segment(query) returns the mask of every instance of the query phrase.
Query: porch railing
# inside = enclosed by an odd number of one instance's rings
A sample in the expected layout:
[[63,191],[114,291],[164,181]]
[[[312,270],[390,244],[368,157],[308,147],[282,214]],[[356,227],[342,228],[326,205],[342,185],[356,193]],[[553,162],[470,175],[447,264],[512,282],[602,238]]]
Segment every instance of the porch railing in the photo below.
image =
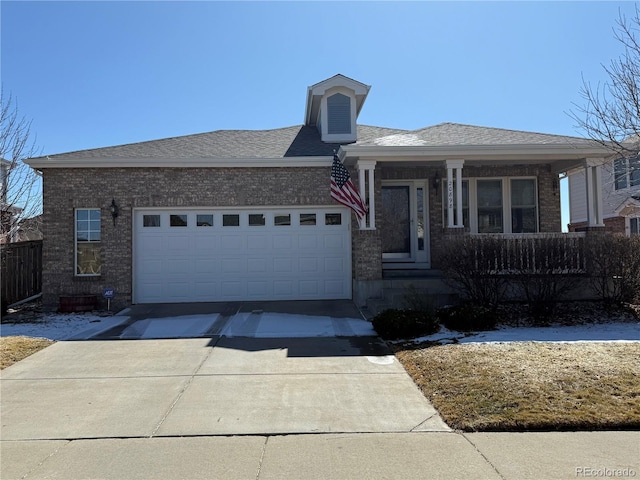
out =
[[476,271],[483,271],[489,274],[513,275],[520,274],[582,274],[586,272],[585,244],[585,236],[582,232],[568,234],[531,234],[481,235],[465,237],[465,242],[471,242],[466,251],[471,252]]

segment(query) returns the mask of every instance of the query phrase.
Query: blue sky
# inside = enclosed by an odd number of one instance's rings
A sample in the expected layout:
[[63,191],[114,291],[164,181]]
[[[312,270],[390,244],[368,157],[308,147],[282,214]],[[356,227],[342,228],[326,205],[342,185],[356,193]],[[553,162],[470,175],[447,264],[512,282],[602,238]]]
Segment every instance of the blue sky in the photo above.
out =
[[167,2],[105,2],[1,1],[1,75],[3,90],[17,98],[20,113],[33,121],[32,128],[43,155],[223,129],[267,129],[302,124],[307,87],[338,72],[373,86],[359,118],[360,124],[416,129],[445,121],[568,135],[582,135],[567,113],[583,102],[579,93],[583,77],[595,84],[608,80],[602,66],[622,54],[622,46],[614,39],[613,28],[620,12],[632,16],[635,4],[628,2]]

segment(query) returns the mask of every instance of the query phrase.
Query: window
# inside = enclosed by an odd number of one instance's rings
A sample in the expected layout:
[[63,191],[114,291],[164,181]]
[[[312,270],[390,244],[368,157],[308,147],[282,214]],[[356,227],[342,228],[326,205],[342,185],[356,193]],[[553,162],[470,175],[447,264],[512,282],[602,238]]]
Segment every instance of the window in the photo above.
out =
[[102,266],[100,245],[101,237],[101,214],[100,209],[77,209],[75,213],[76,221],[76,275],[81,276],[101,275],[101,266]]
[[640,235],[640,218],[631,218],[629,219],[630,229],[630,235]]
[[327,213],[326,215],[325,213],[325,225],[341,225],[341,219],[342,217],[340,213],[330,213],[332,214]]
[[627,188],[628,185],[627,180],[626,158],[621,158],[614,161],[614,165],[615,187],[616,190]]
[[224,214],[223,217],[223,226],[239,226],[239,215],[237,214]]
[[[468,232],[475,233],[534,233],[538,231],[537,182],[535,178],[505,177],[496,179],[472,178],[462,180],[462,207],[463,225]],[[447,191],[443,195],[443,225],[448,226]],[[454,198],[456,198],[456,192],[454,183]]]
[[265,224],[265,215],[263,214],[249,214],[249,226],[264,226]]
[[535,179],[511,179],[511,233],[535,233],[537,230],[537,212],[535,188]]
[[316,214],[300,214],[300,224],[301,226],[308,225],[316,225]]
[[640,185],[640,155],[636,155],[631,157],[621,158],[614,161],[614,179],[615,189],[618,190]]
[[213,225],[213,214],[197,214],[196,219],[196,223],[197,227],[212,227]]
[[188,223],[187,216],[186,214],[171,214],[170,217],[170,226],[173,227],[187,227]]
[[143,215],[143,227],[160,227],[161,225],[160,215]]
[[477,207],[478,233],[504,233],[503,222],[502,189],[502,180],[477,180]]
[[275,215],[274,220],[274,225],[277,226],[290,226],[291,224],[291,215],[289,214],[285,214],[283,215]]

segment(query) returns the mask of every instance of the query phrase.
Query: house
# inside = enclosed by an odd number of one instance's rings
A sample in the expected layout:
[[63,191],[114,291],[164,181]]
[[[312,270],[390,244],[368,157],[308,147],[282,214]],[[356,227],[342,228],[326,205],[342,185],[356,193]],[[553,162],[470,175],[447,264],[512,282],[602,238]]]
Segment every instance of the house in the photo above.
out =
[[[132,303],[310,299],[354,299],[359,306],[384,293],[390,274],[419,275],[439,269],[441,248],[453,234],[531,235],[561,232],[559,174],[579,167],[591,178],[596,192],[607,152],[587,139],[448,123],[411,131],[357,124],[357,118],[370,92],[370,86],[339,74],[308,87],[303,125],[260,131],[226,130],[32,158],[28,163],[43,174],[44,232],[43,300],[54,305],[62,294],[100,293],[107,287],[115,289],[117,306]],[[330,197],[330,177],[334,152],[349,170],[369,210],[360,222],[352,212]],[[601,197],[591,196],[589,225],[600,226]]]
[[[602,168],[602,224],[609,232],[624,234],[628,236],[640,234],[640,154],[624,157],[611,157]],[[569,231],[580,231],[585,228],[587,221],[587,182],[584,171],[577,169],[568,171],[570,218]]]

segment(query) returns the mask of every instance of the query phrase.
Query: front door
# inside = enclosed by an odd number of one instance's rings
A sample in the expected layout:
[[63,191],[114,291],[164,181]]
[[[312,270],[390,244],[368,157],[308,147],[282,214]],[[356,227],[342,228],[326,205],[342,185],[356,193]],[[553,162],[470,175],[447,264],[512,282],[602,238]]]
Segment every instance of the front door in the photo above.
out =
[[383,253],[383,268],[430,268],[428,229],[428,206],[427,185],[425,181],[384,181],[382,187],[382,224],[381,228]]

